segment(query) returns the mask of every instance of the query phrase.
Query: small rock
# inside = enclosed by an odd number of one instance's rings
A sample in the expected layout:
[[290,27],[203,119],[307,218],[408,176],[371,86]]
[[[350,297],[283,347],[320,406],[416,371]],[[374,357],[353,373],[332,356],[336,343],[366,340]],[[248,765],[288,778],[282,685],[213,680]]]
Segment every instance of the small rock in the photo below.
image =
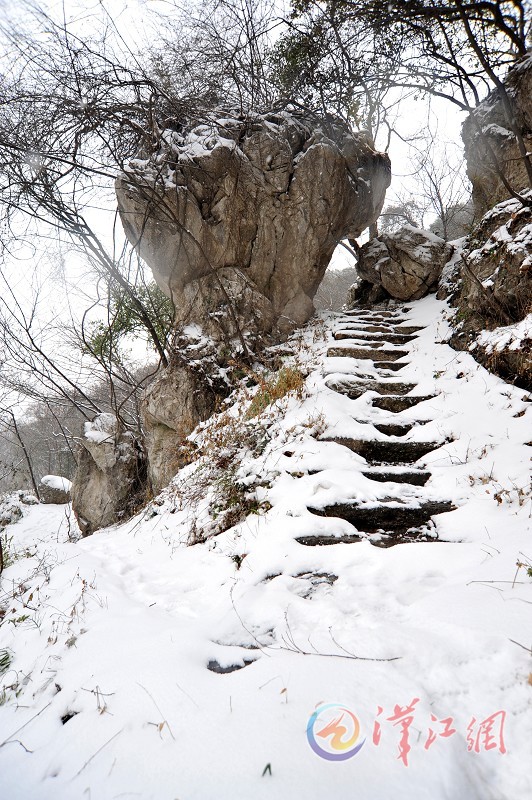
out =
[[72,482],[63,477],[54,475],[46,475],[41,480],[39,487],[39,495],[42,503],[47,504],[64,504],[70,502]]

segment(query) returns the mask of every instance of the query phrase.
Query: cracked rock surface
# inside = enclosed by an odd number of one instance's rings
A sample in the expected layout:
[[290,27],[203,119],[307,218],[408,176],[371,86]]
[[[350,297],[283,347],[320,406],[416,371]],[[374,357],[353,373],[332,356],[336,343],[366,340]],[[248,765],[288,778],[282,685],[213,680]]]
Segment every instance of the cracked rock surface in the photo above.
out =
[[452,246],[433,233],[407,225],[392,234],[382,234],[361,247],[357,271],[363,281],[383,289],[392,298],[407,301],[419,299],[427,294],[436,284],[444,266],[451,257],[453,250]]
[[[234,339],[236,325],[249,334],[291,329],[307,321],[314,311],[312,300],[339,240],[360,235],[379,216],[390,179],[389,156],[376,152],[366,133],[352,133],[341,121],[308,116],[286,110],[246,119],[226,112],[186,131],[165,130],[158,151],[148,158],[133,159],[118,178],[116,188],[119,210],[126,234],[150,266],[160,287],[175,301],[178,323],[196,323],[214,340]],[[236,316],[219,312],[232,300]]]

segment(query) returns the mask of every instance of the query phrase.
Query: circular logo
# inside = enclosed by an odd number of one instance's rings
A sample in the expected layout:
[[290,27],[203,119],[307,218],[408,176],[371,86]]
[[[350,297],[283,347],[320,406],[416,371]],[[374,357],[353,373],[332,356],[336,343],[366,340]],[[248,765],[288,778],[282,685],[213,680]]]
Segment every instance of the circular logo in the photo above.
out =
[[315,753],[326,760],[335,761],[341,761],[349,759],[358,753],[365,742],[365,738],[359,743],[360,729],[360,724],[356,715],[342,704],[334,703],[319,705],[310,718],[307,725],[307,738],[310,746]]

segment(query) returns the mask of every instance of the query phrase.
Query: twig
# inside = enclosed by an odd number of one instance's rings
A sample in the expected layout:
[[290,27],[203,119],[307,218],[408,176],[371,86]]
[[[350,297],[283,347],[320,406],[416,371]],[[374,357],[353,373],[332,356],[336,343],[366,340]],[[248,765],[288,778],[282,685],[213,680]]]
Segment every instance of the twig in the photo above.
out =
[[17,739],[9,739],[8,741],[3,743],[18,743],[26,752],[30,754],[34,753],[34,751],[26,747],[21,740]]
[[165,716],[158,705],[154,698],[147,688],[138,682],[137,681],[137,685],[145,691],[152,701],[161,716],[163,720],[163,724],[166,724],[171,735],[173,740],[175,741],[175,738],[168,722]]
[[509,640],[510,641],[523,649],[532,655],[532,648],[527,647],[512,639],[510,637]]
[[77,773],[73,776],[72,780],[78,777],[81,773],[89,764],[101,751],[123,731],[123,728],[116,733],[99,748],[83,765]]
[[13,736],[14,736],[18,733],[42,713],[51,705],[52,701],[49,701],[47,705],[45,706],[38,712],[26,722],[4,740],[0,743],[0,747],[2,747],[11,740]]

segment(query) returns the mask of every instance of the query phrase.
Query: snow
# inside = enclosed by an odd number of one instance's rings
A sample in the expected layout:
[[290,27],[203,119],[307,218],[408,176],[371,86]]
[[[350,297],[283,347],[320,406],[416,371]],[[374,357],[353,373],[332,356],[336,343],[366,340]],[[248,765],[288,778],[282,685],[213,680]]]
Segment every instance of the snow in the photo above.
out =
[[511,350],[517,350],[522,348],[525,340],[532,340],[532,314],[528,314],[524,319],[517,323],[507,326],[502,326],[490,331],[484,331],[477,337],[476,342],[487,350],[487,352],[500,351],[507,348]]
[[99,444],[106,442],[113,442],[117,431],[118,422],[115,416],[110,413],[104,412],[97,415],[93,421],[85,422],[84,427],[84,438],[92,442]]
[[[334,329],[355,325],[352,316],[331,316],[306,327],[294,359],[308,374],[303,398],[286,397],[259,418],[267,442],[259,453],[244,447],[235,458],[235,471],[268,509],[201,543],[188,547],[191,510],[182,505],[179,489],[195,470],[188,465],[165,492],[133,520],[80,540],[64,506],[31,506],[8,530],[21,557],[5,570],[0,583],[0,647],[13,653],[9,670],[0,677],[6,700],[0,707],[0,796],[14,800],[109,800],[116,797],[161,800],[219,798],[320,798],[333,793],[373,800],[419,798],[483,800],[513,800],[532,796],[529,754],[532,728],[529,650],[532,581],[517,563],[529,563],[532,556],[529,456],[531,405],[526,393],[489,373],[469,356],[442,343],[449,331],[447,305],[430,297],[407,307],[403,324],[427,326],[408,346],[411,363],[400,372],[400,380],[418,383],[412,394],[435,396],[394,416],[394,421],[416,421],[406,439],[439,441],[442,445],[419,461],[433,473],[422,496],[451,499],[457,510],[435,517],[439,540],[378,548],[367,541],[323,547],[304,547],[296,537],[323,532],[336,536],[354,529],[345,521],[311,514],[308,509],[351,498],[372,505],[391,493],[406,505],[417,502],[412,486],[373,482],[364,477],[365,459],[329,439],[337,435],[374,436],[371,424],[393,416],[371,405],[371,392],[353,401],[328,387],[333,380],[378,375],[372,361],[326,357]],[[338,763],[319,757],[309,746],[305,729],[316,706],[342,703],[359,717],[364,745],[354,757]],[[473,747],[481,722],[504,710],[504,754],[497,736],[493,748]],[[408,766],[398,757],[401,728],[393,719],[395,706],[406,707],[413,702]],[[235,420],[243,419],[250,392],[226,410]],[[253,662],[239,670],[221,675],[206,668],[210,661],[225,667]],[[208,488],[197,511],[196,523],[208,520]],[[449,716],[457,733],[441,737]],[[209,423],[194,435],[198,442],[209,435]],[[381,724],[380,744],[374,744],[375,721]],[[438,738],[426,749],[429,728]]]
[[482,133],[485,135],[502,138],[506,138],[513,137],[513,132],[501,126],[493,123],[487,125],[482,128]]
[[63,491],[68,493],[71,491],[72,485],[71,481],[63,477],[54,475],[46,475],[41,479],[41,483],[51,488]]

